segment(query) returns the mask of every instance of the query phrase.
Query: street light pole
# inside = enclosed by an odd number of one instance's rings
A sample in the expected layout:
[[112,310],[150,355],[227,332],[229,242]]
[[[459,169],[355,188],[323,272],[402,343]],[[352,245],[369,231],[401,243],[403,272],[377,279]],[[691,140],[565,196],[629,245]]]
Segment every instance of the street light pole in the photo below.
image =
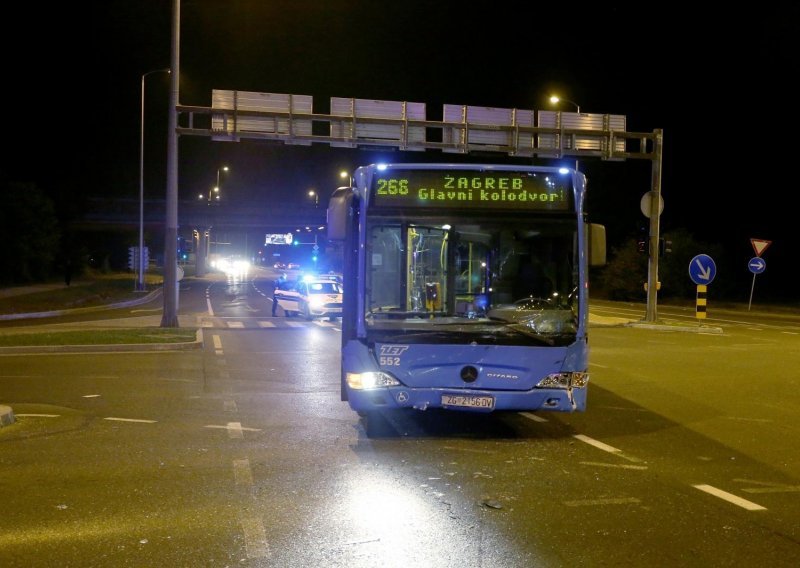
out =
[[216,185],[215,188],[215,192],[219,192],[220,184],[220,171],[229,171],[229,167],[227,166],[217,167]]
[[145,80],[147,76],[154,73],[163,72],[171,73],[169,68],[151,70],[141,75],[141,107],[140,130],[140,187],[139,196],[140,200],[139,209],[139,226],[138,269],[136,286],[135,291],[146,291],[144,272],[145,274],[144,261],[144,239],[143,235],[144,227],[144,183],[143,179],[144,165],[144,120]]
[[[562,101],[569,103],[575,106],[577,115],[581,113],[580,106],[576,103],[570,100],[561,98],[556,95],[552,95],[549,100],[552,104],[556,104]],[[575,169],[577,172],[579,165],[578,161],[576,158],[575,165]],[[576,141],[573,136],[573,142]],[[576,145],[573,143],[573,147]],[[574,148],[576,150],[578,148]]]
[[319,196],[316,191],[312,189],[312,190],[307,191],[309,196],[314,198],[314,202],[315,208],[318,207],[319,200]]
[[[211,206],[212,202],[212,198],[218,200],[220,199],[220,171],[229,171],[229,166],[222,166],[217,168],[216,175],[216,185],[208,192],[207,205]],[[208,259],[211,254],[211,232],[212,226],[209,226],[207,230],[208,236],[208,248],[206,256]]]

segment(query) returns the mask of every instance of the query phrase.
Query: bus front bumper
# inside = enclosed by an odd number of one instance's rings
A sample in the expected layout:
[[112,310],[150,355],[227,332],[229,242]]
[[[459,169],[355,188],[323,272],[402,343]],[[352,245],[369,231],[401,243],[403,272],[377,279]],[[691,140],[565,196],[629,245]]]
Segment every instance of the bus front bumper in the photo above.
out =
[[360,390],[348,388],[347,399],[352,410],[359,412],[367,412],[384,409],[413,408],[419,410],[434,408],[472,412],[515,411],[533,411],[580,412],[586,409],[587,386],[564,388],[536,388],[526,391],[490,391],[437,388],[410,388],[402,385],[390,387]]

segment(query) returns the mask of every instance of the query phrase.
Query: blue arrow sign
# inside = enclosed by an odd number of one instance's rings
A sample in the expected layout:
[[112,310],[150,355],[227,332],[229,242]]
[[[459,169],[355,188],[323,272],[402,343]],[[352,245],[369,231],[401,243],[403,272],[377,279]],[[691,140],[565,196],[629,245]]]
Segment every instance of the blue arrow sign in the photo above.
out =
[[715,263],[710,256],[704,254],[700,254],[691,259],[689,266],[689,275],[693,282],[698,285],[707,285],[711,283],[715,277],[716,269]]
[[766,263],[765,260],[759,257],[752,257],[748,264],[748,267],[751,273],[755,274],[759,274],[765,271],[766,267]]

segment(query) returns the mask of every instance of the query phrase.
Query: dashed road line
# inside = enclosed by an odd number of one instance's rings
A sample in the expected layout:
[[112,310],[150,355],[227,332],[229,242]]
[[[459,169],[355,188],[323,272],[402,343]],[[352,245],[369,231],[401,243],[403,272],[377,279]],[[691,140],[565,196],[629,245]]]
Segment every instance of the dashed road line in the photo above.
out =
[[621,450],[587,436],[580,434],[572,436],[575,438],[601,450],[611,453],[632,462],[641,462],[641,459],[626,455]]
[[712,486],[704,484],[699,484],[697,485],[693,485],[695,488],[733,504],[750,511],[763,510],[767,508],[747,500]]
[[641,502],[638,498],[606,498],[604,499],[594,499],[570,501],[564,501],[563,503],[567,506],[573,507],[584,506],[613,505],[637,504]]
[[158,422],[154,420],[138,419],[125,418],[113,417],[105,417],[104,420],[113,421],[125,422],[138,423],[148,423],[150,424]]
[[249,517],[247,518],[240,518],[240,522],[244,536],[246,553],[248,558],[262,558],[267,556],[269,550],[264,525],[260,518]]
[[648,466],[635,465],[627,464],[615,464],[600,462],[595,462],[581,461],[580,464],[600,467],[617,468],[621,469],[642,470],[647,470]]
[[534,414],[529,412],[520,412],[520,415],[533,421],[542,423],[544,422],[548,422],[548,420],[547,419]]
[[261,429],[245,427],[242,427],[240,423],[228,423],[228,425],[206,425],[203,427],[211,429],[218,429],[231,430],[231,424],[238,424],[238,427],[233,427],[234,431],[241,432],[261,432]]
[[234,460],[233,464],[235,483],[237,485],[253,486],[253,481],[252,472],[248,458],[238,460]]
[[52,418],[59,417],[62,415],[54,414],[47,414],[25,413],[15,413],[16,418],[17,417],[37,417]]

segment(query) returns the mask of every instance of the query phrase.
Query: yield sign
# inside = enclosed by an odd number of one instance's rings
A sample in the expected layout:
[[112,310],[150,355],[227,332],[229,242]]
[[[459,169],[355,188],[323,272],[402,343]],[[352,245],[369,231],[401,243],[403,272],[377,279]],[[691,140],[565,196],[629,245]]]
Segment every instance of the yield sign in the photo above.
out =
[[757,257],[760,257],[761,255],[771,243],[773,241],[766,240],[754,239],[750,238],[753,247]]

